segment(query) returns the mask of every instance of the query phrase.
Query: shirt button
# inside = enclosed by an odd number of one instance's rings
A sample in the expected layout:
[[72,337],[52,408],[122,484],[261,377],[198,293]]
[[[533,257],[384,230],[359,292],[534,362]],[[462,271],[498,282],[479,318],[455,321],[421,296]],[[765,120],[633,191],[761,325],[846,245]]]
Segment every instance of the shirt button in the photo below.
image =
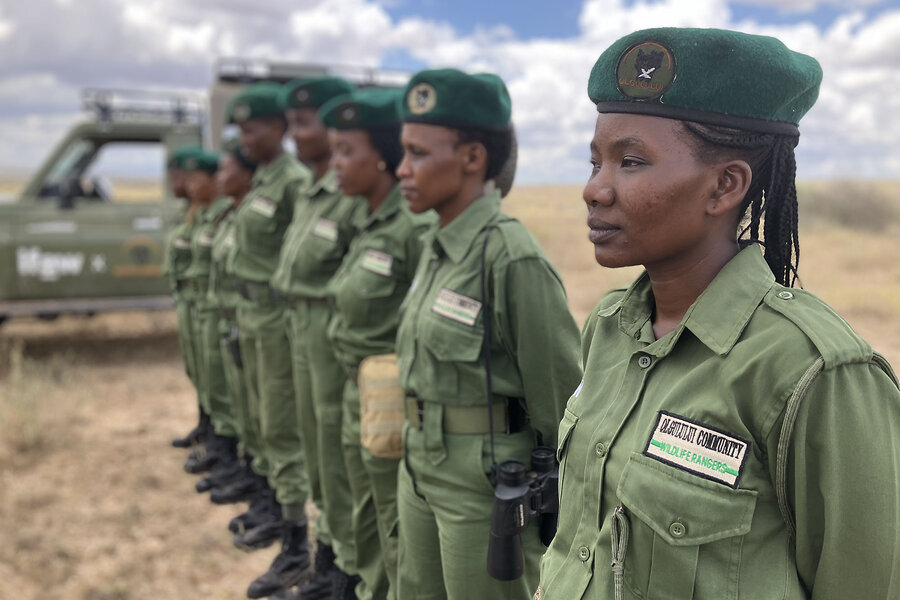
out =
[[789,300],[794,298],[794,294],[788,291],[782,291],[777,294],[778,299],[779,298],[785,300]]
[[597,443],[595,447],[595,451],[597,456],[601,458],[605,457],[607,453],[607,447],[602,443]]
[[650,357],[646,355],[642,355],[638,360],[638,365],[642,368],[646,369],[647,368],[651,365],[652,361]]
[[590,549],[585,546],[579,547],[578,554],[579,557],[583,562],[588,560],[590,556]]
[[676,538],[680,538],[684,536],[686,532],[686,528],[684,524],[676,521],[671,524],[669,528],[669,532],[672,537]]

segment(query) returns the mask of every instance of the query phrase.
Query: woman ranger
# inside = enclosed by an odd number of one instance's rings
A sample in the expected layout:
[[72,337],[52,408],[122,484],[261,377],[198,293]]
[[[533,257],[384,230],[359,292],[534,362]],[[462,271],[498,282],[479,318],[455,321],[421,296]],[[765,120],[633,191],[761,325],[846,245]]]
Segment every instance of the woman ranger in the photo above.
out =
[[668,28],[639,31],[617,41],[598,58],[587,89],[599,112],[591,148],[592,173],[583,193],[596,260],[605,267],[643,265],[646,270],[628,289],[611,292],[591,314],[583,333],[585,378],[569,402],[560,429],[560,519],[558,533],[544,558],[538,598],[804,599],[893,598],[900,596],[900,397],[890,366],[823,302],[801,290],[794,290],[798,253],[794,149],[798,141],[798,122],[816,100],[822,72],[816,60],[788,49],[777,39],[728,31]]
[[[223,214],[229,209],[231,202],[227,197],[217,197],[215,178],[219,157],[217,153],[199,151],[184,161],[187,193],[201,209],[195,217],[191,233],[191,263],[182,275],[192,293],[191,315],[192,333],[195,343],[196,375],[202,411],[209,416],[211,427],[205,439],[206,461],[214,466],[211,475],[217,480],[238,469],[237,441],[231,416],[231,409],[219,352],[218,322],[215,307],[207,298],[213,235]],[[208,489],[205,483],[197,488],[199,492]]]
[[364,583],[356,588],[359,598],[396,598],[397,538],[397,473],[399,458],[372,453],[361,445],[359,365],[367,357],[394,353],[400,305],[412,281],[422,249],[421,235],[436,220],[433,211],[418,216],[409,212],[401,195],[395,172],[403,153],[399,140],[400,120],[397,104],[401,90],[366,89],[333,99],[319,110],[320,119],[331,131],[332,161],[343,195],[364,197],[368,205],[368,214],[357,237],[353,239],[340,269],[330,283],[333,300],[333,315],[328,331],[335,353],[348,375],[343,391],[344,407],[342,436],[344,456],[354,501],[353,520],[357,567]]
[[400,468],[398,493],[399,529],[398,597],[425,599],[528,598],[537,586],[538,561],[543,549],[534,523],[522,533],[525,577],[500,582],[487,573],[489,526],[494,498],[494,465],[512,459],[527,463],[535,445],[555,445],[557,428],[566,398],[573,392],[581,376],[576,326],[569,311],[560,278],[536,242],[519,222],[500,214],[500,195],[491,182],[508,158],[511,146],[510,97],[501,79],[491,74],[470,75],[453,69],[423,71],[411,78],[401,102],[403,159],[397,171],[409,209],[418,214],[434,208],[440,224],[425,240],[423,256],[403,308],[397,341],[400,386],[406,391],[405,468]]

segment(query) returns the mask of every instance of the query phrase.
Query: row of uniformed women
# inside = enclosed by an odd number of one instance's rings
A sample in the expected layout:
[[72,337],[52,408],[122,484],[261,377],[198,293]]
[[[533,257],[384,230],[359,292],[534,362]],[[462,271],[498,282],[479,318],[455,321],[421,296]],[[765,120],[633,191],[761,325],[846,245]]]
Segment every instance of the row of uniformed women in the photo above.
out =
[[[815,61],[770,38],[717,30],[657,29],[627,35],[602,54],[591,75],[589,93],[599,112],[591,150],[592,174],[584,193],[595,258],[606,267],[642,264],[647,272],[628,288],[604,298],[584,327],[582,384],[575,330],[558,276],[522,225],[499,214],[500,194],[489,184],[510,154],[510,98],[499,78],[450,70],[425,71],[413,77],[399,102],[403,156],[396,172],[409,211],[438,214],[421,243],[388,236],[393,154],[363,117],[371,101],[356,91],[318,114],[333,129],[333,160],[346,193],[365,197],[364,221],[345,242],[343,226],[354,212],[336,200],[312,208],[311,195],[326,190],[323,171],[297,206],[295,257],[316,264],[299,272],[310,278],[336,254],[348,255],[328,288],[281,287],[300,327],[293,337],[331,350],[346,376],[343,386],[343,472],[356,502],[350,540],[357,548],[342,568],[358,568],[361,597],[383,588],[400,598],[528,598],[648,598],[798,598],[895,597],[900,576],[900,452],[900,394],[890,366],[820,301],[792,287],[798,263],[793,151],[799,119],[814,103],[822,73]],[[487,543],[496,464],[511,459],[526,463],[535,445],[555,445],[560,463],[560,528],[537,573],[541,549],[535,524],[523,531],[524,577],[502,583],[487,576]],[[400,384],[406,395],[404,454],[396,489],[396,521],[382,521],[378,476],[390,482],[397,463],[376,463],[359,447],[355,377],[360,358],[390,351],[391,335],[368,347],[370,340],[395,328]],[[251,245],[273,245],[282,196],[267,189],[238,212],[237,257]],[[249,155],[259,118],[249,96],[231,107]],[[313,417],[332,420],[336,393],[312,401]],[[386,589],[366,569],[377,536]],[[243,295],[275,303],[281,297],[260,281]],[[345,515],[330,514],[328,473],[319,472],[328,525]],[[738,227],[748,212],[750,239],[739,242]],[[367,528],[360,507],[370,499],[375,512]],[[314,94],[301,85],[291,93],[303,104]],[[391,535],[398,537],[396,576],[391,565]],[[241,212],[253,212],[258,223],[240,228]],[[417,231],[414,218],[404,216],[407,239]],[[411,281],[411,259],[422,251]],[[276,158],[257,155],[264,168]]]

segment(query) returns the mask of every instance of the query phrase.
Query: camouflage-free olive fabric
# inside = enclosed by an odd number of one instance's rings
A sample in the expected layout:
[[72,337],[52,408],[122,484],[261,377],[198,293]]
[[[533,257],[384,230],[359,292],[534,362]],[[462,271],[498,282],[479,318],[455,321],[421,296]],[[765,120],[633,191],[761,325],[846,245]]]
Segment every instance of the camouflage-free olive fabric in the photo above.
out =
[[[623,598],[746,598],[825,599],[897,597],[900,578],[900,392],[864,342],[829,307],[808,293],[777,285],[756,244],[734,256],[689,309],[677,329],[657,340],[652,331],[653,296],[646,273],[627,289],[610,293],[592,313],[583,331],[584,380],[568,403],[559,432],[560,484],[559,529],[541,564],[541,595],[544,599],[613,598],[618,586]],[[787,450],[786,497],[797,524],[797,540],[791,541],[776,496],[777,455],[786,406],[798,387],[808,385]],[[823,370],[809,382],[803,376],[820,358]]]

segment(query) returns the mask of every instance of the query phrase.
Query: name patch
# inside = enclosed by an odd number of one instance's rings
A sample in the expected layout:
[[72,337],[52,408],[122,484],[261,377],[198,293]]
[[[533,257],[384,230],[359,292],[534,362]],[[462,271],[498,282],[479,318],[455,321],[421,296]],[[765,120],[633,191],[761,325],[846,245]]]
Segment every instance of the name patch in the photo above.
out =
[[438,314],[467,325],[473,326],[483,303],[453,291],[443,287],[438,294],[432,307],[432,311]]
[[204,233],[198,236],[198,245],[205,247],[211,247],[213,244],[213,236],[207,233]]
[[173,243],[173,247],[177,249],[190,249],[191,245],[190,240],[185,238],[180,237],[176,237]]
[[362,268],[380,275],[388,277],[392,275],[392,268],[393,256],[389,254],[375,250],[369,248],[365,253],[361,261]]
[[333,242],[338,240],[338,227],[336,222],[321,218],[315,222],[312,232],[316,236]]
[[264,197],[257,196],[250,202],[250,209],[259,214],[267,218],[272,218],[276,211],[276,203]]
[[710,480],[719,482],[737,489],[750,446],[748,442],[717,429],[697,423],[665,411],[659,411],[657,423],[642,454],[667,464]]

